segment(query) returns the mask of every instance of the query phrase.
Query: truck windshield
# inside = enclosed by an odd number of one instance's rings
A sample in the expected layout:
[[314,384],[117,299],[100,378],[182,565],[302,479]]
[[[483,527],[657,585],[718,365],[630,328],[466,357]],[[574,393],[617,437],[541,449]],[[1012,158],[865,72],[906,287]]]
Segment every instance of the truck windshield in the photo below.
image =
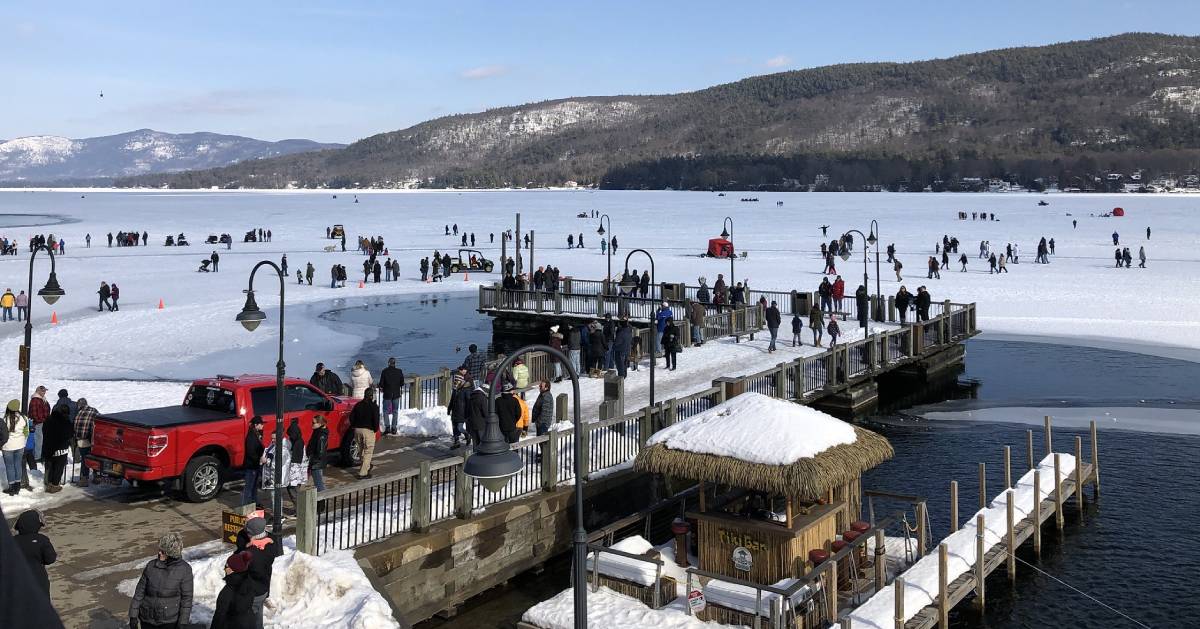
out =
[[185,397],[184,406],[236,414],[236,405],[233,392],[219,387],[199,385],[193,385]]

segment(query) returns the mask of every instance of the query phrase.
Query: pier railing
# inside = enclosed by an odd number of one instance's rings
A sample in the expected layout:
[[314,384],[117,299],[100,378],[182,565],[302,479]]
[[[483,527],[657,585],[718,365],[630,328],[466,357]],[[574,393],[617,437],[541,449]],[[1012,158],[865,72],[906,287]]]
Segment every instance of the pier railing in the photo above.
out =
[[[300,548],[311,553],[356,547],[410,531],[422,531],[437,521],[468,517],[489,505],[557,489],[561,484],[574,481],[574,439],[584,438],[585,468],[590,477],[625,470],[655,432],[708,409],[748,390],[803,404],[837,393],[904,363],[917,361],[975,334],[975,305],[945,303],[939,314],[924,322],[876,332],[865,339],[845,343],[751,374],[714,380],[710,387],[648,406],[622,416],[587,422],[579,435],[573,427],[522,440],[510,446],[522,457],[523,467],[501,492],[493,493],[463,473],[464,457],[454,456],[376,479],[358,481],[319,493],[309,487],[302,491],[297,528]],[[446,404],[450,390],[450,370],[444,370],[435,376],[411,376],[406,393],[408,405]],[[706,320],[706,333],[727,324],[741,330],[762,324],[760,308],[708,315],[724,319]],[[525,355],[532,383],[553,369],[545,357],[533,353]],[[566,403],[558,403],[559,420],[565,420]],[[691,342],[685,327],[681,326],[682,341]],[[649,327],[639,333],[648,338]]]

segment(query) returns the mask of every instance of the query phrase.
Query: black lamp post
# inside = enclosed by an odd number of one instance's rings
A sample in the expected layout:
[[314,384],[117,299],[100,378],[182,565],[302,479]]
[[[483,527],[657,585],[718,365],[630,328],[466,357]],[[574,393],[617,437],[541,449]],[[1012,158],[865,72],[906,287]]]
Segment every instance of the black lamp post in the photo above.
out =
[[[650,367],[649,403],[652,408],[655,403],[655,365],[657,357],[657,348],[658,344],[657,329],[657,322],[652,309],[651,324],[652,328],[651,333],[651,356]],[[628,253],[625,261],[625,272],[627,275],[629,268],[629,261],[632,255],[639,252],[645,255],[649,260],[651,268],[651,285],[655,286],[655,266],[654,259],[648,251],[639,248],[633,250]]]
[[872,218],[870,232],[867,238],[868,244],[875,246],[876,256],[876,288],[876,299],[879,308],[875,320],[882,322],[884,319],[882,297],[880,282],[881,275],[880,270],[880,258],[878,222]]
[[[858,230],[852,229],[847,231],[843,234],[843,238],[850,233],[856,233],[863,238],[864,250],[864,256],[863,260],[864,264],[863,285],[864,289],[868,284],[868,252],[870,244],[868,238]],[[845,261],[849,260],[851,253],[848,249],[843,248],[840,257]],[[862,327],[866,329],[865,319],[860,318],[864,323]]]
[[[723,230],[721,234],[722,239],[729,240],[732,245],[733,227],[733,219],[727,215],[724,220]],[[729,290],[731,290],[735,284],[734,273],[734,260],[736,256],[735,251],[731,251],[730,260],[730,279],[728,283]]]
[[30,376],[30,363],[32,332],[31,316],[33,299],[33,265],[38,251],[46,251],[51,261],[51,269],[49,277],[44,287],[38,291],[38,295],[42,297],[48,305],[54,305],[65,293],[58,283],[56,275],[54,253],[44,244],[35,246],[30,257],[27,294],[29,305],[25,314],[24,343],[20,351],[19,366],[22,371],[22,391],[21,404],[22,414],[28,416]]
[[[604,289],[606,295],[611,293],[610,287],[612,275],[611,270],[611,261],[612,249],[609,242],[605,247],[607,254],[607,272],[606,279],[604,283]],[[608,221],[609,230],[611,233],[611,219],[606,213],[601,215],[600,220],[600,225],[597,231],[603,242],[606,231],[604,227],[605,221]]]
[[285,283],[282,269],[272,261],[264,260],[257,263],[250,274],[246,302],[242,310],[235,318],[247,330],[253,332],[266,318],[266,314],[260,309],[255,300],[253,285],[254,277],[259,267],[268,266],[275,270],[275,275],[279,280],[279,332],[276,389],[275,448],[275,470],[274,489],[272,498],[273,520],[273,532],[278,535],[282,535],[282,498],[281,489],[283,482],[282,457],[284,434],[284,387],[285,365],[283,357],[284,353],[284,305]]
[[[541,344],[523,346],[507,357],[497,369],[495,373],[504,373],[516,359],[530,352],[539,351],[548,355],[566,368],[573,385],[573,403],[575,483],[574,489],[575,527],[573,535],[573,557],[574,625],[577,629],[587,629],[586,583],[587,532],[584,527],[583,488],[586,472],[583,468],[583,440],[580,435],[585,428],[581,422],[579,375],[566,355],[560,350]],[[479,445],[464,463],[463,472],[468,476],[476,478],[490,491],[499,492],[524,466],[523,460],[504,439],[499,427],[499,419],[495,409],[496,387],[491,387],[488,396],[488,420]]]

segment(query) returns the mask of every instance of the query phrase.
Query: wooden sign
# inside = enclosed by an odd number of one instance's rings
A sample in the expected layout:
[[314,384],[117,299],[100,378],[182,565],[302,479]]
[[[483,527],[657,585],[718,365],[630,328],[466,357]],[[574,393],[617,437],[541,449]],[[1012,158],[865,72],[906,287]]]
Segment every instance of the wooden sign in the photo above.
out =
[[245,515],[230,511],[222,511],[222,538],[226,543],[235,544],[238,533],[244,528],[246,522],[249,518],[249,515]]
[[733,531],[723,528],[718,530],[718,537],[721,542],[734,545],[752,551],[766,551],[768,548],[766,543],[757,539],[750,535],[741,531]]
[[737,570],[749,572],[753,566],[753,555],[746,547],[738,546],[732,551],[732,561],[734,566]]

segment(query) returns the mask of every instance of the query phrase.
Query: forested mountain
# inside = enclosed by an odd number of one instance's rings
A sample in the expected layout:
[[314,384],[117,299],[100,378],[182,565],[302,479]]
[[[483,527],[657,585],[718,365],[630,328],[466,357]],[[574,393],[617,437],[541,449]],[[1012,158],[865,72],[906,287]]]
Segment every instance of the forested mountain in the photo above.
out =
[[57,136],[29,136],[6,141],[0,140],[0,182],[46,182],[67,181],[83,183],[90,179],[187,170],[227,165],[250,159],[267,158],[326,148],[339,148],[344,145],[319,143],[301,139],[270,142],[245,137],[202,132],[177,134],[142,129],[114,135],[82,139],[73,139]]
[[1151,34],[1127,34],[1107,38],[1037,47],[1005,49],[921,62],[845,64],[759,76],[694,92],[668,95],[572,98],[435,119],[407,129],[374,135],[342,149],[255,161],[204,171],[125,178],[118,185],[193,187],[353,187],[413,185],[488,187],[561,184],[568,181],[611,187],[658,187],[713,188],[812,182],[818,174],[828,175],[828,185],[885,184],[892,180],[933,181],[961,176],[1031,178],[1090,168],[1101,170],[1146,160],[1165,170],[1188,171],[1200,164],[1200,38]]

